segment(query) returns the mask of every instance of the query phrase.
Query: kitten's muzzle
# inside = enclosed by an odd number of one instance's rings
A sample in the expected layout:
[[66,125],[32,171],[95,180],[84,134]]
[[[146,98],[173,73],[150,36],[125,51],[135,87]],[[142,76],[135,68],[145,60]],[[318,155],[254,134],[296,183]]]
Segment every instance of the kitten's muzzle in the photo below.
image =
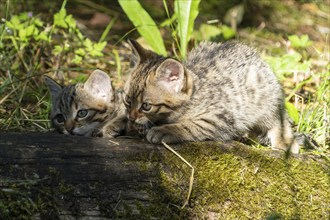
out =
[[137,121],[136,120],[140,118],[141,116],[140,117],[138,113],[133,113],[135,112],[131,113],[128,115],[128,120],[133,123]]
[[136,119],[136,118],[129,115],[128,118],[130,122],[134,123]]
[[136,120],[137,120],[144,116],[141,112],[138,111],[140,110],[133,109],[135,110],[131,110],[128,115],[129,116],[127,116],[130,122],[136,122]]
[[64,127],[66,130],[67,131],[71,134],[73,135],[73,131],[75,127],[75,126],[74,122],[67,120],[66,122],[65,120]]

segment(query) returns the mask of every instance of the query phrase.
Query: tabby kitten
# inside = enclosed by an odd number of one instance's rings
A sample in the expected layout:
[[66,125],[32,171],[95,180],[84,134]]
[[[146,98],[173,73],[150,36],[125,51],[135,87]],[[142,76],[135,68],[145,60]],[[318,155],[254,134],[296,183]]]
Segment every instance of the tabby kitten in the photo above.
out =
[[145,49],[134,40],[130,40],[129,43],[133,51],[131,60],[133,67],[125,87],[125,93],[124,102],[126,106],[129,120],[135,123],[140,132],[145,135],[149,142],[158,144],[163,141],[167,143],[176,143],[188,141],[194,141],[217,140],[221,141],[238,140],[247,135],[256,137],[261,141],[270,141],[272,149],[290,149],[294,153],[298,153],[299,147],[294,139],[292,131],[284,107],[284,101],[281,87],[271,69],[257,54],[254,50],[245,45],[233,42],[228,42],[220,44],[206,42],[202,43],[189,54],[185,62],[181,63],[175,59],[163,57]]
[[45,76],[45,82],[47,85],[51,94],[52,104],[52,110],[50,116],[53,127],[60,133],[84,136],[95,136],[116,137],[124,132],[127,119],[125,115],[125,108],[121,100],[121,95],[114,93],[109,76],[104,72],[100,70],[95,70],[84,84],[80,83],[63,87],[49,77]]

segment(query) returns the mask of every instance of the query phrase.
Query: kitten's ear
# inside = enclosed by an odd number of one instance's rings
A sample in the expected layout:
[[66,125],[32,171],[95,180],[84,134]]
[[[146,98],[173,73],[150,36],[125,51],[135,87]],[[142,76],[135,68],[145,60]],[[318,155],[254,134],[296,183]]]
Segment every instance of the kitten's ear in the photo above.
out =
[[50,92],[52,100],[55,100],[58,95],[62,92],[62,86],[59,84],[54,80],[48,76],[44,76],[44,81],[48,88]]
[[175,93],[181,92],[182,89],[184,84],[184,70],[183,65],[179,62],[173,59],[167,59],[157,68],[156,73],[156,79],[158,82],[158,84],[166,89],[170,92]]
[[94,70],[88,79],[84,84],[84,89],[89,92],[92,96],[99,100],[101,99],[102,100],[106,102],[111,102],[113,94],[113,91],[110,78],[106,73],[100,70]]
[[132,39],[128,39],[128,42],[132,50],[131,61],[131,66],[135,66],[144,61],[153,54],[153,52],[149,50],[145,49],[136,41]]

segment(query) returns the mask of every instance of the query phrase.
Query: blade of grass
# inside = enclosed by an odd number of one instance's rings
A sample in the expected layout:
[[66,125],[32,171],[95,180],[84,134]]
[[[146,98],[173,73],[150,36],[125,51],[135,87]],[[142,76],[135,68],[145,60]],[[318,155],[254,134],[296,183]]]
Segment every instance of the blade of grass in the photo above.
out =
[[184,1],[180,0],[176,0],[175,3],[175,13],[177,14],[178,22],[178,32],[180,39],[180,52],[183,59],[186,55],[187,49],[187,45],[191,37],[192,31],[193,33],[194,22],[199,12],[198,8],[200,1],[201,0],[188,0]]
[[161,34],[154,21],[137,0],[129,0],[131,1],[123,0],[119,0],[119,3],[122,8],[130,20],[134,25],[137,29],[140,34],[153,49],[155,52],[160,54],[165,55],[167,54]]
[[118,51],[119,50],[113,49],[113,51],[112,51],[115,56],[116,68],[117,66],[116,70],[118,78],[121,79],[121,63]]
[[[6,6],[4,13],[5,13],[5,17],[6,21],[8,18],[9,8],[10,0],[7,0],[6,3],[5,8]],[[3,26],[2,30],[0,30],[1,35],[0,36],[0,43],[2,43],[3,37],[5,33],[4,30],[5,30],[5,26]]]
[[[165,11],[167,16],[170,21],[169,25],[172,31],[172,36],[178,48],[180,48],[180,46],[175,26],[173,24],[174,21],[177,20],[177,16],[175,13],[171,18],[169,11],[166,0],[163,0],[163,3]],[[175,52],[175,48],[173,51]]]
[[112,19],[107,26],[103,32],[98,42],[103,42],[108,34],[110,30],[114,24],[117,19],[117,16],[113,18]]

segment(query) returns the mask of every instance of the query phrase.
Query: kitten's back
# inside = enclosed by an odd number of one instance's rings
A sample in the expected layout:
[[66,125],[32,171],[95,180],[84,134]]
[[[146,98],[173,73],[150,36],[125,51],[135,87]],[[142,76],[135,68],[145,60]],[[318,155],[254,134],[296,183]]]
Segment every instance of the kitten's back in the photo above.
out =
[[245,45],[233,42],[227,42],[222,44],[210,43],[203,43],[191,52],[188,56],[185,65],[188,70],[192,73],[197,91],[193,94],[191,106],[205,106],[215,110],[219,107],[226,109],[232,113],[237,122],[237,125],[242,124],[251,125],[251,123],[257,123],[257,119],[265,114],[274,113],[270,118],[278,117],[278,113],[282,107],[283,99],[281,87],[272,71],[267,64],[262,61],[256,51]]

